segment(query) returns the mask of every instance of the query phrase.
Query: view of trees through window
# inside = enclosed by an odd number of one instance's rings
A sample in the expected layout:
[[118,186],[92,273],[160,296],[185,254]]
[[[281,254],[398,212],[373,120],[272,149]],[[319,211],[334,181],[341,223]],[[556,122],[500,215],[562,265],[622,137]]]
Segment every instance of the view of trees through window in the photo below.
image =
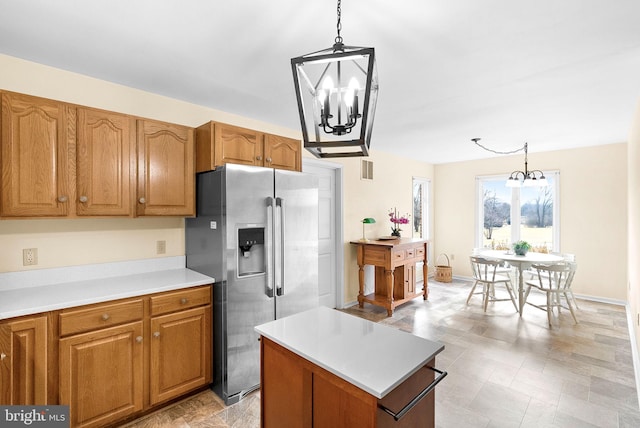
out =
[[[427,239],[429,238],[429,204],[430,182],[429,180],[423,178],[413,177],[413,190],[412,194],[413,201],[412,218],[412,237]],[[417,269],[419,277],[421,269]],[[430,249],[427,254],[431,254]]]
[[510,249],[513,242],[524,240],[531,244],[534,251],[547,252],[554,250],[554,236],[555,214],[554,205],[556,190],[557,174],[550,174],[547,178],[550,186],[542,187],[531,187],[511,188],[505,187],[505,179],[480,179],[480,187],[482,197],[482,246],[499,249]]

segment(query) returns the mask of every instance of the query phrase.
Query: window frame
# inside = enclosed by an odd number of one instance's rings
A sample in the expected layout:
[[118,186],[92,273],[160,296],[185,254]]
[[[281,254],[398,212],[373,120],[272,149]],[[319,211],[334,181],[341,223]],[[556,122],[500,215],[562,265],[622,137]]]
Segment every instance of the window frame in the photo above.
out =
[[[477,248],[483,248],[484,218],[484,188],[483,183],[489,181],[506,181],[507,174],[489,175],[476,176],[476,186],[475,193],[476,197],[475,210],[475,221],[474,246]],[[556,170],[544,171],[545,176],[551,179],[553,186],[553,204],[552,219],[553,217],[552,245],[551,252],[560,252],[560,171]],[[520,188],[511,188],[511,212],[510,214],[511,224],[521,224],[521,195]],[[511,227],[511,243],[517,242],[520,238],[520,227]]]

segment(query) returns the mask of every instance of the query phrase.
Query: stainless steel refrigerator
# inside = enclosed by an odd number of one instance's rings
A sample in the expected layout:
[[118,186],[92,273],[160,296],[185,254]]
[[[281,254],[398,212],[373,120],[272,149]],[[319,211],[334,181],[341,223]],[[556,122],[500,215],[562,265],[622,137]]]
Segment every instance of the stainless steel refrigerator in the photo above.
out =
[[213,171],[197,174],[197,217],[186,219],[186,262],[188,268],[214,277],[213,322],[213,349],[214,391],[229,404],[237,402],[247,394],[259,387],[260,372],[258,335],[253,331],[256,325],[318,306],[318,188],[317,177],[303,173],[242,165],[228,164]]

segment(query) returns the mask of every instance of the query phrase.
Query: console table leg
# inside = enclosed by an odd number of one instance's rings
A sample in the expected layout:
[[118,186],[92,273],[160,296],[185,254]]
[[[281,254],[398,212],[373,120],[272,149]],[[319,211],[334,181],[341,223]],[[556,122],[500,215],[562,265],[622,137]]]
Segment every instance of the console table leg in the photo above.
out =
[[385,270],[385,274],[387,294],[387,313],[389,317],[393,314],[394,292],[393,294],[394,278],[394,270]]
[[359,265],[359,291],[357,299],[358,299],[358,304],[360,308],[363,308],[364,304],[364,267],[363,265]]
[[428,299],[428,293],[429,295],[428,286],[428,268],[426,258],[425,259],[423,263],[423,299],[426,300]]

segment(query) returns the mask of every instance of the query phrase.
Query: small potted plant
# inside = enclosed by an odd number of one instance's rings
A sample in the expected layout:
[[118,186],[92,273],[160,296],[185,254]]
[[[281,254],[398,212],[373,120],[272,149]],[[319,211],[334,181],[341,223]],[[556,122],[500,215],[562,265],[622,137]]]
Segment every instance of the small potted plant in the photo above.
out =
[[400,231],[401,233],[400,224],[409,224],[408,214],[404,216],[399,216],[396,207],[389,211],[390,222],[394,224],[391,228],[392,232],[391,236],[397,237],[401,237]]
[[516,255],[519,255],[524,256],[531,249],[531,245],[527,242],[523,240],[520,240],[513,245],[513,249]]

